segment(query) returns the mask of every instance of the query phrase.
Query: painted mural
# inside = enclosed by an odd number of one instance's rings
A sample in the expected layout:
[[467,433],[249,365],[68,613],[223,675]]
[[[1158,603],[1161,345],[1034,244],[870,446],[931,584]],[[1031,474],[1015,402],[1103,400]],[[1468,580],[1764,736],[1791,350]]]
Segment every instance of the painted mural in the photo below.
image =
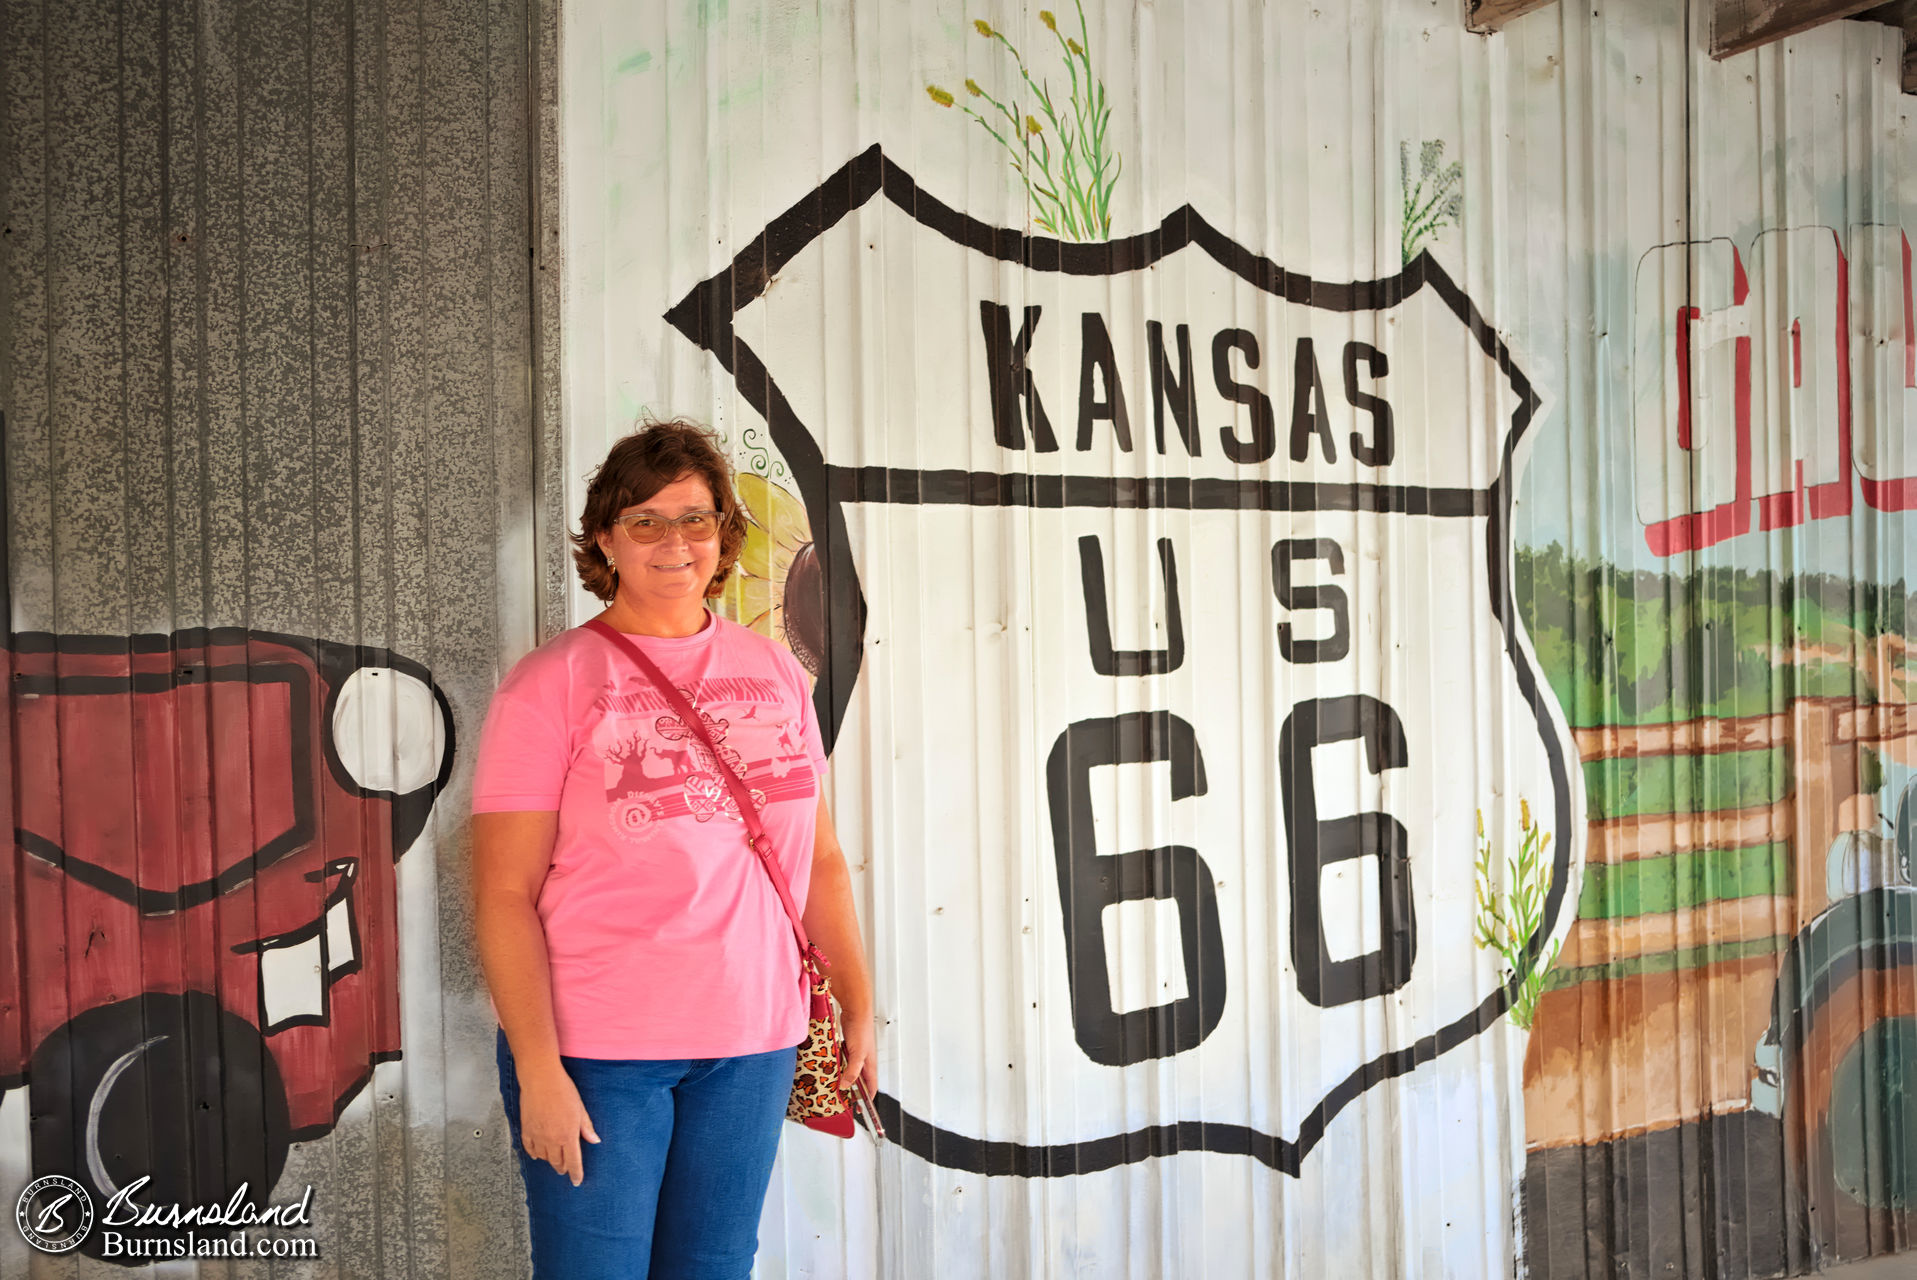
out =
[[[1048,1131],[1035,1141],[1032,1110],[993,1100],[989,1079],[900,1080],[879,1104],[904,1149],[938,1165],[981,1173],[1068,1177],[1181,1150],[1231,1152],[1297,1175],[1328,1122],[1362,1093],[1470,1040],[1494,1024],[1523,984],[1476,954],[1471,895],[1476,833],[1464,802],[1493,788],[1489,767],[1475,787],[1449,741],[1507,739],[1500,777],[1544,803],[1557,829],[1568,830],[1576,799],[1566,734],[1515,631],[1509,590],[1508,497],[1537,398],[1474,305],[1428,256],[1384,281],[1312,282],[1226,239],[1189,209],[1138,238],[1074,247],[948,212],[875,148],[830,178],[669,313],[673,325],[728,364],[768,426],[823,545],[822,725],[839,767],[870,774],[881,760],[922,759],[929,786],[895,772],[886,805],[943,815],[924,857],[937,950],[1005,955],[1012,992],[1042,1011],[1062,963],[1067,996],[1006,1068],[1051,1075]],[[833,264],[875,237],[911,239],[914,271],[990,284],[915,313],[908,341],[958,353],[870,410],[832,398],[841,355],[750,316],[768,278],[790,299],[824,296]],[[997,713],[1006,740],[1043,746],[1042,766],[984,810],[972,805],[989,780],[972,725],[893,711],[880,732],[848,733],[852,703],[886,697],[902,671],[944,671],[952,701],[978,708],[1034,667],[1047,679]],[[1156,763],[1169,764],[1169,801],[1192,800],[1184,841],[1147,849],[1101,848],[1095,815]],[[1056,892],[1032,903],[1050,938],[1016,942],[983,910],[995,891],[966,854],[999,842],[1056,870]],[[1169,1116],[1138,1110],[1126,1097],[1165,1060],[1183,1057],[1206,1099]],[[1573,876],[1570,840],[1556,845],[1552,887],[1513,946],[1519,963],[1548,944]],[[896,559],[916,543],[958,547],[972,590],[927,590]],[[1321,1045],[1317,1058],[1270,1085],[1232,1078],[1292,1035]],[[962,997],[898,1033],[958,1046],[980,1035]],[[1279,930],[1245,930],[1233,887],[1252,883],[1288,913]],[[1237,663],[1252,699],[1219,699],[1187,675]],[[1229,592],[1275,601],[1226,626],[1201,604]],[[873,919],[877,970],[897,973],[900,920]],[[1160,319],[1112,303],[1152,271]],[[981,624],[1024,633],[988,659],[970,651]],[[1050,840],[1007,828],[1013,818],[1042,817]],[[1039,344],[1049,313],[1069,337]],[[1238,406],[1243,425],[1207,426]],[[1020,574],[985,568],[1031,557]],[[1409,828],[1392,809],[1432,819]]]
[[[1806,1257],[1865,1256],[1911,1229],[1917,1117],[1905,1100],[1916,1071],[1917,911],[1912,823],[1917,821],[1917,724],[1911,723],[1913,601],[1903,571],[1911,469],[1901,397],[1914,375],[1909,250],[1898,226],[1853,226],[1846,237],[1825,226],[1760,233],[1746,252],[1727,239],[1652,248],[1639,263],[1635,303],[1634,499],[1642,548],[1683,569],[1628,569],[1549,546],[1524,555],[1532,629],[1575,728],[1590,795],[1586,879],[1559,970],[1549,974],[1526,1064],[1526,1138],[1537,1168],[1563,1167],[1554,1152],[1703,1125],[1711,1142],[1757,1150],[1759,1186],[1787,1215],[1754,1243],[1748,1269],[1759,1275]],[[1897,578],[1742,566],[1753,540],[1831,521],[1844,556],[1869,556],[1869,541],[1890,539]],[[1620,1062],[1671,1064],[1625,1078]]]
[[[32,1176],[64,1175],[103,1207],[124,1188],[148,1204],[266,1203],[295,1143],[326,1136],[381,1063],[401,1056],[396,863],[421,833],[453,766],[452,710],[426,668],[405,656],[312,638],[230,628],[121,636],[12,632],[4,653],[9,712],[0,722],[0,763],[12,783],[0,793],[14,838],[12,857],[0,862],[0,944],[0,1088],[27,1094]],[[172,1244],[173,1231],[131,1226],[124,1239]],[[92,1233],[77,1247],[99,1259],[107,1233]],[[0,586],[5,586],[5,507],[0,502]],[[137,1245],[109,1258],[122,1266],[142,1265]]]
[[[6,633],[0,788],[14,853],[0,862],[0,1098],[11,1170],[63,1174],[97,1199],[152,1178],[149,1200],[321,1183],[327,1253],[318,1273],[509,1274],[519,1207],[484,1053],[492,1030],[462,933],[457,838],[420,848],[435,806],[450,836],[454,729],[533,634],[527,507],[578,510],[584,471],[646,409],[710,419],[725,437],[753,520],[720,607],[781,642],[814,678],[838,827],[854,863],[882,1017],[883,1147],[788,1134],[762,1232],[760,1274],[968,1280],[1019,1276],[1575,1277],[1799,1275],[1917,1247],[1917,140],[1894,27],[1838,22],[1720,63],[1709,57],[1707,0],[1549,4],[1487,35],[1452,0],[565,4],[560,74],[564,228],[535,230],[537,272],[564,267],[564,459],[522,457],[521,354],[461,365],[443,332],[392,440],[343,408],[353,292],[413,254],[399,231],[349,243],[358,266],[331,284],[265,282],[284,253],[340,265],[311,166],[292,178],[231,177],[274,194],[251,256],[224,263],[222,197],[167,196],[199,211],[142,214],[88,183],[34,187],[9,218],[120,228],[64,245],[57,307],[12,276],[41,457],[0,483],[0,581],[18,625]],[[170,520],[223,522],[223,600],[154,591],[143,612],[86,591],[91,536],[156,537],[138,517],[156,492]],[[168,409],[165,448],[122,428],[155,373],[127,373],[128,334],[165,327],[170,370],[223,348],[248,415]],[[312,591],[422,600],[414,655],[344,643],[354,611],[315,610],[259,546],[308,548]],[[437,252],[496,274],[506,321],[458,303],[466,284],[420,287],[445,324],[510,335],[526,256],[510,218]],[[271,76],[243,110],[223,101],[230,31],[188,117],[278,121],[255,157],[336,142]],[[357,531],[392,467],[440,513],[422,543],[451,594],[436,602],[404,517]],[[152,98],[131,43],[88,55],[130,78],[96,83],[65,68],[73,113]],[[477,208],[516,159],[477,162],[443,209]],[[126,246],[214,264],[190,289]],[[119,107],[122,157],[150,150],[141,111]],[[79,296],[110,293],[116,319],[92,333]]]
[[531,86],[554,62],[523,5],[216,4],[137,8],[83,0],[0,15],[0,412],[0,1020],[0,1278],[44,1280],[130,1276],[523,1277],[526,1228],[496,1082],[482,1074],[496,1031],[471,943],[465,810],[471,753],[455,750],[508,665],[564,621],[557,547],[556,456],[536,462],[532,379],[556,323],[538,315],[527,243],[537,187],[527,163],[537,129]]
[[[1554,5],[1483,37],[1446,6],[1388,0],[1353,7],[940,4],[892,13],[685,8],[636,22],[597,5],[574,11],[568,133],[571,431],[588,458],[646,407],[709,416],[732,441],[755,526],[726,608],[791,647],[812,673],[881,990],[884,1152],[789,1146],[765,1226],[772,1265],[858,1275],[1782,1275],[1910,1247],[1917,1222],[1917,669],[1912,527],[1917,340],[1907,226],[1917,225],[1917,169],[1891,29],[1849,22],[1718,63],[1702,51],[1699,4]],[[703,101],[694,137],[629,129],[690,95]],[[764,48],[797,51],[788,77],[765,74]]]

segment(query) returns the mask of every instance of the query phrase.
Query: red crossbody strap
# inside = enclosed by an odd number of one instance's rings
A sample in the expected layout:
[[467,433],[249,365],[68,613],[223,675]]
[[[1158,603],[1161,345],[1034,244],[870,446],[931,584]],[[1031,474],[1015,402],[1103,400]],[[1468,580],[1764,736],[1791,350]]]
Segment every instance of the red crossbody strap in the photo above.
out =
[[812,958],[821,970],[827,967],[825,956],[811,945],[783,874],[773,854],[773,848],[747,786],[725,763],[700,714],[635,642],[597,617],[584,624],[624,649],[691,731],[705,745],[716,770],[723,779],[749,832],[747,842],[770,878],[789,919],[802,959]]

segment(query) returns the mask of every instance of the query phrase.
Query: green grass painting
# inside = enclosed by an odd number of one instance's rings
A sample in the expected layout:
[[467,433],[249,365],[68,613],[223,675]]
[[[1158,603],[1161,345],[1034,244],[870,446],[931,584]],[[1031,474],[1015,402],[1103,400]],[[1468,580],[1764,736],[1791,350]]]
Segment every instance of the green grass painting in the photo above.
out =
[[1442,140],[1427,140],[1420,147],[1417,175],[1413,175],[1408,142],[1400,142],[1401,192],[1401,244],[1402,262],[1407,265],[1416,257],[1425,241],[1447,225],[1458,225],[1463,214],[1462,163],[1456,160],[1447,166],[1442,163],[1445,144]]
[[1009,93],[995,93],[969,77],[963,84],[968,101],[937,85],[927,85],[927,95],[938,107],[960,109],[999,144],[1026,190],[1034,224],[1062,240],[1095,241],[1110,239],[1111,200],[1123,162],[1111,139],[1111,108],[1103,80],[1095,74],[1083,4],[1075,1],[1079,32],[1067,36],[1051,10],[1039,10],[1039,21],[1054,39],[1069,85],[1056,94],[1049,79],[1035,77],[1023,53],[1004,31],[979,18],[973,24],[979,35],[996,43],[1010,59],[1016,78]]
[[1867,702],[1917,697],[1917,666],[1880,658],[1901,658],[1905,638],[1917,630],[1917,599],[1902,582],[1881,584],[1826,575],[1790,576],[1712,566],[1686,575],[1639,571],[1571,556],[1556,544],[1517,551],[1516,600],[1546,676],[1573,726],[1667,723],[1697,718],[1769,714],[1802,697],[1845,697]]
[[1491,839],[1480,810],[1477,835],[1475,943],[1480,949],[1496,951],[1502,961],[1506,981],[1521,979],[1509,1013],[1516,1027],[1530,1030],[1546,975],[1557,957],[1560,944],[1554,940],[1534,962],[1527,953],[1530,941],[1544,922],[1544,912],[1552,876],[1552,864],[1548,852],[1552,835],[1541,830],[1527,803],[1521,800],[1517,846],[1509,855],[1501,869],[1496,866]]
[[1583,919],[1613,919],[1669,913],[1715,901],[1791,893],[1789,845],[1780,842],[1735,849],[1709,850],[1607,864],[1586,865],[1577,913]]
[[1702,812],[1746,808],[1774,803],[1791,790],[1787,751],[1776,748],[1704,755],[1679,755],[1585,761],[1588,816],[1595,819]]

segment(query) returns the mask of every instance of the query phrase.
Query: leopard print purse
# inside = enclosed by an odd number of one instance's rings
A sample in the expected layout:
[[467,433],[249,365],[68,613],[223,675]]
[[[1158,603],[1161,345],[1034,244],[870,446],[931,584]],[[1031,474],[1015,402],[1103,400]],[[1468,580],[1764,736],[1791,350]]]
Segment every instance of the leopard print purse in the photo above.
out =
[[801,967],[808,998],[808,1039],[799,1046],[793,1086],[786,1114],[788,1120],[841,1137],[851,1138],[854,1127],[851,1095],[837,1087],[844,1058],[843,1030],[826,971],[829,965],[823,953],[807,937],[796,915],[781,871],[771,853],[770,841],[760,830],[748,842],[769,874],[792,922],[801,950]]
[[830,964],[822,951],[809,940],[749,789],[726,762],[707,730],[702,716],[635,643],[598,618],[585,624],[623,648],[705,746],[715,767],[731,793],[747,829],[747,843],[764,868],[788,916],[798,948],[808,1004],[808,1039],[799,1046],[793,1088],[788,1102],[787,1119],[842,1138],[853,1137],[855,1101],[875,1138],[885,1136],[861,1080],[855,1093],[837,1087],[845,1052],[840,1016],[826,973]]

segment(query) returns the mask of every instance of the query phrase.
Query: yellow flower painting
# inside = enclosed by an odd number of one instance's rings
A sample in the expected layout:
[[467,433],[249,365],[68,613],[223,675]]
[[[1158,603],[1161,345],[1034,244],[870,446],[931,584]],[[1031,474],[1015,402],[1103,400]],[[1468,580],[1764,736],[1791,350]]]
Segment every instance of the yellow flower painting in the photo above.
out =
[[806,510],[798,496],[758,475],[747,473],[736,476],[735,487],[750,522],[737,568],[725,587],[722,599],[734,620],[785,645],[816,680],[823,663],[825,606],[822,572]]

